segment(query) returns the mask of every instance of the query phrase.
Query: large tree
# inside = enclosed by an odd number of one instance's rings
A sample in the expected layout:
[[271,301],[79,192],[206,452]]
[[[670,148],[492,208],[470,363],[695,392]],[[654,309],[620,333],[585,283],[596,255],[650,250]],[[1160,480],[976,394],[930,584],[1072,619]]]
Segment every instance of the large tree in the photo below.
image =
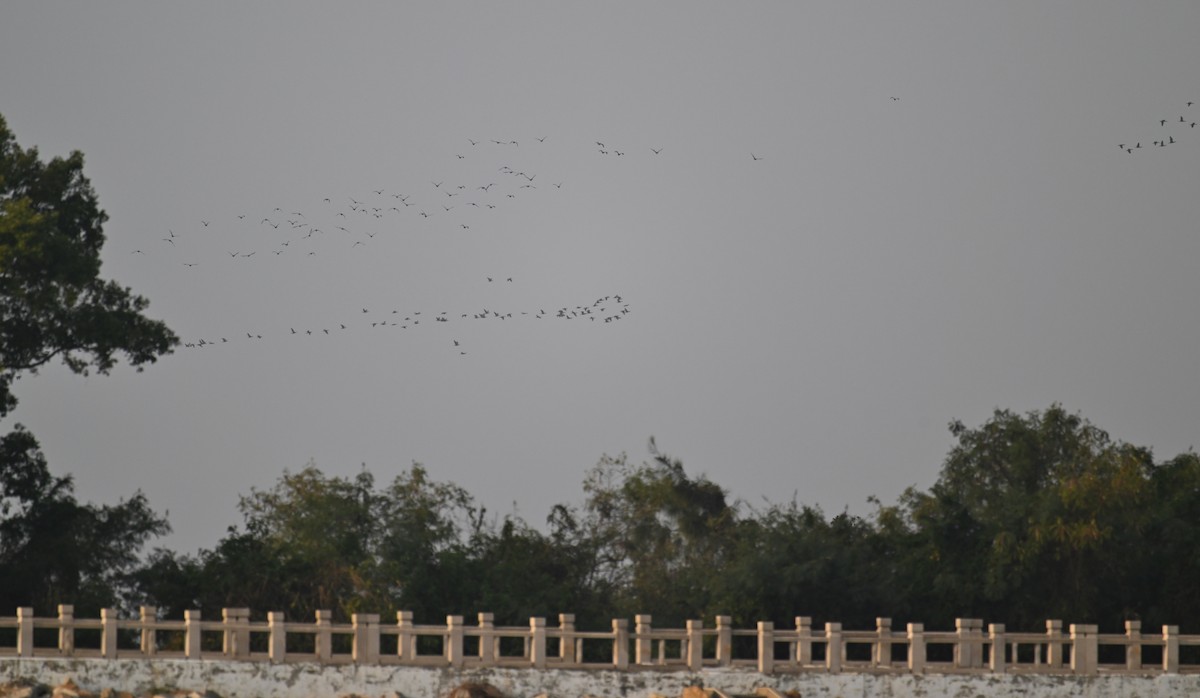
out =
[[83,173],[83,155],[79,151],[43,163],[34,147],[25,149],[18,145],[4,118],[0,116],[0,335],[0,418],[8,414],[16,404],[11,383],[24,372],[34,372],[57,357],[75,373],[108,372],[115,366],[118,356],[124,354],[133,366],[140,367],[169,352],[179,341],[164,323],[143,316],[149,302],[116,282],[100,278],[100,253],[104,241],[103,226],[107,218],[87,177]]
[[[32,373],[58,357],[74,373],[109,372],[122,354],[138,369],[170,350],[179,341],[164,323],[144,317],[148,301],[115,282],[99,278],[106,217],[84,172],[81,152],[43,162],[35,148],[21,148],[0,115],[0,418],[8,415],[17,404],[12,384],[22,373]],[[148,537],[168,531],[166,521],[153,513],[141,493],[115,506],[82,505],[74,499],[70,477],[52,477],[35,437],[18,424],[0,443],[0,608],[31,604],[46,612],[54,602],[72,602],[84,606],[108,605],[116,601],[122,578],[137,561],[137,553]]]
[[[914,605],[933,619],[946,623],[952,614],[1002,618],[1015,627],[1033,627],[1046,618],[1069,618],[1076,622],[1099,621],[1113,626],[1151,604],[1161,591],[1144,583],[1142,571],[1150,564],[1147,534],[1161,523],[1164,499],[1153,491],[1156,468],[1149,450],[1111,439],[1106,432],[1055,404],[1047,410],[1023,415],[999,409],[988,422],[974,429],[955,421],[950,428],[957,442],[946,459],[938,482],[927,492],[907,491],[898,509],[884,509],[882,521],[907,519],[911,526],[907,549],[909,588],[915,592]],[[1190,504],[1176,498],[1182,509]]]
[[33,606],[39,614],[52,613],[57,603],[73,603],[81,614],[96,614],[99,608],[120,605],[132,572],[140,565],[139,552],[149,538],[169,532],[167,521],[152,511],[144,495],[139,492],[115,505],[82,504],[75,499],[71,478],[51,475],[35,437],[18,425],[12,432],[0,438],[0,612],[9,613],[17,606]]

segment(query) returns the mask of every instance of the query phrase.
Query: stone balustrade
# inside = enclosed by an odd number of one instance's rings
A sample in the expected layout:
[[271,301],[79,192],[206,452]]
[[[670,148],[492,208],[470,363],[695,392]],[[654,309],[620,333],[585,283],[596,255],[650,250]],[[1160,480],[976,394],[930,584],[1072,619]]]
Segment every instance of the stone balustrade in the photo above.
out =
[[729,616],[717,616],[714,628],[692,619],[682,628],[656,628],[648,615],[613,620],[609,631],[579,631],[572,614],[560,614],[554,627],[541,617],[531,618],[528,626],[497,626],[491,613],[479,613],[475,624],[467,625],[462,616],[448,616],[445,625],[416,625],[411,612],[398,612],[394,623],[383,623],[379,614],[354,614],[350,623],[334,623],[332,611],[317,611],[314,622],[287,621],[281,612],[267,612],[265,621],[251,621],[249,608],[226,608],[219,619],[203,619],[199,611],[187,611],[183,620],[160,620],[157,609],[143,606],[138,617],[120,617],[115,609],[103,609],[99,618],[75,618],[72,606],[62,605],[57,617],[35,617],[32,608],[19,608],[15,617],[0,617],[0,658],[144,658],[441,667],[460,669],[503,667],[541,669],[698,671],[709,668],[738,668],[769,674],[816,672],[830,673],[964,674],[1139,675],[1200,673],[1200,650],[1187,649],[1181,664],[1181,648],[1200,647],[1200,635],[1181,635],[1177,626],[1163,626],[1160,633],[1143,634],[1139,621],[1127,621],[1124,634],[1100,634],[1096,625],[1047,621],[1045,632],[1008,632],[1003,624],[986,625],[979,619],[957,619],[954,630],[932,631],[916,622],[896,631],[890,618],[878,618],[874,630],[850,630],[833,621],[815,629],[810,617],[797,617],[792,628],[777,628],[772,622],[759,622],[754,629],[733,627]]

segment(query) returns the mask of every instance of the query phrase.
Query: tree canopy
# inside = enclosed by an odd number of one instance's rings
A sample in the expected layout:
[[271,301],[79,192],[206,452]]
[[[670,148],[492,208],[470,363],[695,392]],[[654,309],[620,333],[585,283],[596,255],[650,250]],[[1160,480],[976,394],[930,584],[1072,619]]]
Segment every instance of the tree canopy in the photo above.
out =
[[104,241],[103,226],[107,218],[87,177],[83,173],[83,155],[79,151],[43,163],[36,148],[22,148],[0,115],[0,299],[0,418],[6,415],[17,405],[11,384],[24,371],[34,372],[57,357],[75,373],[109,373],[122,353],[133,366],[140,367],[169,352],[179,341],[164,323],[143,316],[149,302],[115,281],[100,279],[100,254]]
[[[605,457],[584,477],[582,504],[553,506],[544,532],[515,516],[489,518],[464,489],[434,480],[417,465],[382,488],[366,470],[352,478],[329,477],[311,466],[243,499],[244,524],[197,558],[164,553],[144,570],[139,588],[146,598],[175,610],[241,605],[308,618],[320,606],[338,612],[412,610],[429,623],[451,614],[492,611],[500,623],[522,623],[527,616],[574,612],[581,626],[605,627],[609,619],[650,612],[658,624],[730,614],[739,625],[767,619],[786,625],[798,614],[870,628],[878,615],[950,628],[955,617],[985,617],[1018,629],[1037,629],[1048,618],[1097,623],[1117,631],[1125,619],[1200,626],[1194,580],[1200,576],[1200,458],[1189,452],[1158,464],[1149,450],[1118,441],[1080,416],[1054,405],[1025,415],[999,409],[979,427],[950,423],[953,442],[936,483],[927,490],[909,489],[897,502],[860,517],[844,511],[828,517],[819,507],[789,501],[755,509],[730,498],[726,489],[651,446],[651,459],[637,465],[626,456]],[[185,578],[199,585],[181,594]]]
[[[22,149],[0,115],[0,418],[7,416],[17,404],[12,384],[24,372],[34,372],[57,357],[74,373],[109,372],[122,354],[138,369],[169,351],[178,341],[165,324],[142,315],[149,302],[116,283],[99,278],[105,214],[99,207],[92,186],[82,171],[84,158],[78,151],[43,163],[36,148]],[[140,491],[114,507],[78,503],[70,477],[53,477],[36,438],[19,424],[0,440],[0,608],[28,604],[45,611],[58,602],[75,603],[83,611],[118,602],[134,569],[141,564],[140,550],[148,539],[169,531],[166,519],[155,514]]]

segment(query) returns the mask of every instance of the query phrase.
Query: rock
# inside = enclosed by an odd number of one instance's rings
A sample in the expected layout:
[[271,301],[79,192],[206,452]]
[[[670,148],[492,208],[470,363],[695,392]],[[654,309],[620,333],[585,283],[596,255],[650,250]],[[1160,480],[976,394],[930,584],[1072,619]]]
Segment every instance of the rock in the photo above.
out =
[[80,698],[86,694],[72,679],[68,678],[59,685],[54,688],[52,694],[54,698]]
[[467,682],[460,685],[454,689],[448,694],[447,698],[505,698],[499,690],[490,684],[484,683]]
[[50,698],[53,689],[45,684],[30,682],[19,682],[6,685],[0,688],[0,698]]

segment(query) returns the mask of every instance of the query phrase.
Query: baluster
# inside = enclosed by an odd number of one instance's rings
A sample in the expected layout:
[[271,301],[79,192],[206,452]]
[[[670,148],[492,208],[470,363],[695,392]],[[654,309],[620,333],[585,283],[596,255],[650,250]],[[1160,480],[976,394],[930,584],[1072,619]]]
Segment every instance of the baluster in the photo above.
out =
[[416,657],[416,643],[413,618],[413,611],[397,611],[397,626],[398,630],[397,641],[397,656],[404,662],[413,662]]
[[877,628],[876,629],[877,639],[874,645],[872,655],[872,662],[875,667],[890,667],[892,655],[891,650],[891,634],[892,618],[878,617],[876,619]]
[[1126,635],[1128,642],[1126,646],[1126,668],[1130,671],[1140,671],[1142,668],[1142,652],[1141,621],[1137,620],[1129,620],[1125,622]]
[[534,617],[530,619],[530,631],[531,637],[530,660],[532,666],[536,669],[541,669],[545,667],[546,663],[546,619],[543,617]]
[[332,656],[332,610],[317,610],[315,614],[316,620],[315,648],[316,658],[319,663],[328,663]]
[[151,606],[140,606],[140,613],[141,628],[140,647],[143,656],[152,656],[156,654],[157,648],[156,625],[158,608]]
[[1053,670],[1061,669],[1063,665],[1063,659],[1062,632],[1063,622],[1060,620],[1046,620],[1047,634],[1046,665]]
[[32,657],[34,654],[34,609],[31,607],[19,607],[17,610],[18,631],[17,636],[17,656],[22,657]]
[[648,665],[652,663],[652,651],[651,626],[652,616],[648,614],[635,615],[635,663],[638,665]]
[[795,622],[797,637],[795,660],[801,668],[805,667],[811,664],[812,660],[812,631],[811,627],[812,621],[811,617],[800,616],[795,618]]
[[729,667],[732,663],[732,620],[731,616],[716,616],[717,639],[716,656],[718,665],[722,667]]
[[614,665],[617,670],[624,670],[628,668],[629,664],[629,640],[628,619],[612,619],[612,629],[614,641],[613,656]]
[[101,610],[101,622],[102,626],[101,635],[101,656],[107,659],[114,659],[117,655],[117,642],[118,620],[117,609],[105,608]]
[[451,667],[461,667],[463,663],[463,647],[464,625],[463,616],[451,615],[446,618],[447,630],[447,637],[445,649],[445,659]]
[[559,658],[562,663],[572,663],[578,661],[576,651],[577,640],[574,635],[575,631],[575,614],[559,614]]
[[764,674],[769,674],[773,672],[774,668],[774,624],[770,621],[759,621],[757,625],[758,653],[758,672]]
[[1164,672],[1174,674],[1179,672],[1179,626],[1175,625],[1164,625],[1162,629],[1163,645],[1163,662],[1162,667]]
[[910,672],[914,674],[920,674],[924,673],[926,657],[926,649],[925,645],[923,623],[907,623],[908,649],[908,667]]
[[189,659],[199,659],[201,656],[201,610],[184,610],[185,624],[185,657]]
[[693,672],[698,671],[703,667],[703,620],[686,620],[687,643],[686,660],[688,669]]
[[495,665],[497,653],[496,639],[494,633],[494,614],[480,612],[477,617],[479,632],[479,640],[478,653],[481,665],[486,667]]
[[1005,650],[1006,650],[1005,631],[1005,626],[1002,624],[989,624],[990,654],[989,668],[994,673],[1007,673]]
[[59,622],[59,627],[58,646],[60,654],[64,656],[73,656],[75,647],[74,617],[73,612],[73,605],[62,604],[58,606]]
[[841,671],[844,649],[842,639],[842,623],[826,622],[826,668],[829,673],[838,673]]
[[286,631],[285,614],[281,612],[268,612],[269,642],[269,660],[278,664],[286,661]]
[[373,664],[377,662],[379,657],[379,624],[380,616],[376,614],[364,614],[354,613],[352,617],[353,632],[352,659],[357,664]]
[[1071,624],[1069,629],[1072,646],[1071,655],[1071,668],[1073,673],[1090,676],[1097,673],[1096,659],[1098,652],[1097,639],[1098,626],[1085,624]]

